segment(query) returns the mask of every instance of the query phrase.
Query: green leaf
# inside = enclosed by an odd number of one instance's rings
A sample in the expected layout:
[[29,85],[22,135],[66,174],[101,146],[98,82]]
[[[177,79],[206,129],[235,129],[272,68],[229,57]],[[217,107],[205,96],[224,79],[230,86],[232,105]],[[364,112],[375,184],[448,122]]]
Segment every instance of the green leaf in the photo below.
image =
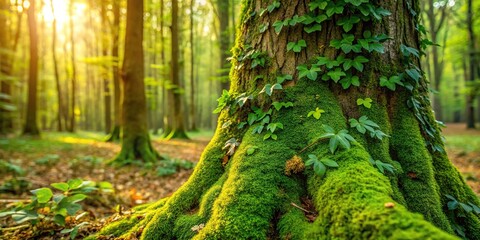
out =
[[252,146],[248,148],[247,151],[247,155],[252,155],[256,150],[256,149],[260,148],[256,146]]
[[320,24],[313,24],[315,25],[307,26],[304,27],[304,31],[309,34],[317,31],[321,31],[322,29],[322,25]]
[[37,197],[37,201],[40,203],[47,203],[53,196],[53,194],[50,188],[39,188],[41,189],[32,190],[31,192]]
[[320,161],[325,165],[329,167],[333,167],[335,168],[339,167],[338,163],[336,161],[326,158],[322,158]]
[[313,1],[309,3],[309,7],[310,11],[313,11],[317,9],[323,10],[327,7],[328,3],[328,1],[320,0],[315,0],[317,1]]
[[62,183],[64,182],[60,183],[52,183],[51,186],[54,187],[54,188],[64,192],[68,191],[69,187],[70,186],[66,183]]
[[77,194],[67,197],[67,201],[72,203],[76,203],[82,201],[86,198],[87,198],[87,195],[81,194]]
[[459,204],[459,202],[455,200],[451,200],[453,201],[449,201],[447,204],[448,210],[454,210],[458,208]]
[[317,107],[315,111],[310,111],[307,115],[307,117],[313,116],[314,118],[318,120],[321,116],[322,113],[326,113],[324,112],[326,111]]
[[405,70],[405,71],[409,77],[410,77],[417,82],[421,79],[421,75],[419,71],[416,69],[409,69]]
[[362,105],[367,108],[371,108],[372,104],[371,104],[373,100],[370,98],[366,98],[364,99],[360,98],[358,99],[357,100],[357,105],[360,106]]
[[78,188],[82,185],[83,181],[84,180],[78,179],[72,179],[67,182],[69,186],[69,190],[77,189]]
[[318,161],[316,161],[314,165],[314,172],[321,177],[323,177],[324,176],[326,172],[326,168],[324,164],[322,162]]
[[343,69],[339,68],[337,68],[333,71],[329,71],[327,74],[333,81],[337,82],[341,79],[339,78],[346,76],[346,73],[341,70]]
[[284,25],[284,22],[282,21],[276,21],[273,25],[275,31],[278,35],[280,33]]
[[318,162],[318,158],[315,155],[311,154],[308,155],[309,159],[305,162],[305,166],[309,166],[314,164],[317,160]]
[[269,23],[264,24],[260,25],[260,31],[259,29],[260,33],[264,33],[268,28],[269,27]]

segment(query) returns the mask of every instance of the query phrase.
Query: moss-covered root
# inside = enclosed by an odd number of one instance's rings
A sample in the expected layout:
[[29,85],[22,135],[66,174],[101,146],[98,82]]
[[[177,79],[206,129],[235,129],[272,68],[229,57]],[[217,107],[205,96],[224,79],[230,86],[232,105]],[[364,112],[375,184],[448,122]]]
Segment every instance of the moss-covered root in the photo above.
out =
[[173,130],[166,134],[165,133],[164,137],[166,140],[175,139],[189,139],[189,138],[185,131],[181,130]]
[[380,173],[368,162],[369,156],[364,149],[357,147],[340,154],[339,169],[327,172],[328,175],[323,181],[314,176],[309,179],[309,189],[314,198],[316,207],[319,211],[318,217],[305,234],[305,239],[456,239],[456,237],[445,232],[436,227],[432,223],[425,221],[421,215],[410,212],[403,206],[393,201],[391,197],[393,192],[388,179]]
[[122,166],[131,163],[136,159],[140,159],[145,162],[153,162],[161,158],[157,152],[152,146],[148,134],[146,135],[142,135],[129,138],[123,139],[121,152],[112,160],[108,163],[117,166]]
[[116,142],[121,140],[120,135],[121,129],[119,125],[117,125],[113,127],[110,134],[106,137],[105,141],[108,142]]

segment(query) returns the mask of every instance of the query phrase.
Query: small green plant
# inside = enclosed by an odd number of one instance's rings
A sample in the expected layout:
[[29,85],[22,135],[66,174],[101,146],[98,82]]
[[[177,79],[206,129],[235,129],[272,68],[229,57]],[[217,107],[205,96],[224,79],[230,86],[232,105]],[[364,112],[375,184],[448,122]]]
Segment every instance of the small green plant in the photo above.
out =
[[379,125],[374,122],[370,120],[369,120],[367,116],[361,116],[358,120],[356,119],[349,119],[350,124],[351,128],[356,128],[358,132],[364,134],[368,131],[370,133],[370,137],[375,138],[382,140],[383,138],[389,136],[381,131]]
[[314,118],[318,120],[319,119],[320,119],[322,113],[325,113],[325,110],[321,109],[317,107],[315,111],[310,111],[307,115],[307,117],[313,116]]
[[359,106],[363,106],[370,109],[372,105],[372,99],[370,98],[366,98],[364,99],[360,98],[358,99],[357,100],[357,105]]
[[[76,215],[83,207],[78,203],[88,198],[87,194],[90,194],[96,191],[109,192],[113,192],[112,184],[105,182],[97,183],[90,181],[84,181],[80,179],[74,179],[67,182],[52,183],[51,188],[47,187],[36,189],[31,191],[32,195],[31,202],[26,205],[20,203],[16,206],[0,213],[0,218],[6,217],[10,217],[17,223],[29,222],[30,224],[35,225],[41,222],[50,222],[60,227],[67,227],[66,217],[75,217],[79,219],[85,214]],[[88,223],[82,223],[70,229],[64,229],[64,233],[70,233],[70,238],[74,239],[80,227]]]
[[453,227],[456,234],[464,239],[466,239],[465,230],[465,228],[458,223],[455,219],[456,217],[460,217],[461,218],[466,217],[466,214],[471,213],[475,214],[480,216],[480,207],[470,202],[466,203],[461,202],[451,195],[448,194],[444,195],[448,198],[447,207],[450,212],[451,213],[449,217],[452,219],[453,223]]
[[399,76],[393,76],[389,78],[383,76],[381,77],[380,78],[380,86],[382,87],[386,87],[391,90],[394,91],[396,90],[397,85],[401,86],[405,86],[404,85],[401,81],[401,77]]
[[305,162],[305,166],[313,166],[313,169],[315,173],[321,177],[325,175],[327,168],[328,167],[334,168],[338,168],[339,166],[337,162],[328,158],[325,157],[321,159],[320,159],[315,155],[312,154],[308,155],[309,159]]
[[383,175],[387,171],[391,173],[394,173],[395,169],[392,164],[385,163],[379,160],[375,160],[371,158],[369,160],[371,164],[377,168]]
[[0,160],[0,174],[5,175],[11,175],[10,179],[4,181],[0,187],[0,193],[12,193],[19,194],[23,193],[27,191],[31,185],[31,182],[21,177],[25,175],[25,170],[20,166],[13,163],[2,160]]
[[35,159],[35,163],[41,165],[52,166],[56,164],[60,159],[59,155],[55,154],[48,154],[43,157],[36,160]]
[[339,146],[347,150],[351,148],[351,142],[356,142],[356,141],[349,133],[348,135],[348,130],[344,129],[341,130],[337,132],[334,129],[327,125],[323,125],[323,129],[327,132],[320,136],[320,139],[330,139],[329,142],[329,149],[331,153],[335,153]]

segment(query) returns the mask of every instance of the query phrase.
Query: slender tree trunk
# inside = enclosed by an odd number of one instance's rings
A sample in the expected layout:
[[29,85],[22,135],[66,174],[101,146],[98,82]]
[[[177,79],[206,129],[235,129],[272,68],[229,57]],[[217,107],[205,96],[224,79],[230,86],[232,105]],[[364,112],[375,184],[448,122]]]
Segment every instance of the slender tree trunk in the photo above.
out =
[[137,159],[141,159],[146,162],[153,162],[160,158],[157,152],[153,149],[148,132],[147,121],[147,109],[144,82],[144,56],[142,44],[143,40],[143,1],[127,0],[127,20],[125,44],[125,53],[123,62],[122,77],[123,88],[122,109],[122,148],[120,154],[111,162],[116,165],[122,165],[131,163]]
[[[473,8],[472,4],[473,0],[467,0],[467,22],[468,42],[468,46],[469,68],[468,72],[469,76],[469,82],[475,81],[476,73],[475,69],[477,64],[475,56],[475,35],[473,27]],[[474,104],[475,96],[473,92],[467,94],[466,105],[466,119],[467,129],[471,129],[475,128],[475,111]]]
[[[105,130],[104,130],[107,134],[111,131],[112,127],[112,122],[111,113],[112,115],[111,106],[111,97],[110,86],[109,73],[110,69],[109,68],[109,64],[104,63],[102,67],[102,74],[104,94],[104,106],[105,126]],[[107,3],[104,1],[102,1],[100,9],[100,14],[102,22],[101,42],[102,52],[102,56],[106,59],[109,55],[108,51],[109,45],[108,40],[109,42],[108,25],[109,20],[107,16]]]
[[52,29],[52,44],[51,44],[53,60],[54,69],[55,85],[56,83],[57,97],[58,108],[57,117],[57,130],[59,131],[63,131],[62,118],[63,103],[61,86],[58,67],[56,49],[57,27],[57,21],[55,16],[55,12],[53,0],[50,0],[51,10],[53,16]]
[[38,71],[38,40],[36,20],[36,12],[35,8],[36,0],[30,0],[30,6],[28,10],[28,20],[30,43],[30,53],[28,89],[28,99],[26,115],[26,121],[23,132],[23,135],[39,136],[40,133],[38,128],[37,121],[37,93]]
[[190,130],[195,131],[197,130],[197,121],[196,113],[195,94],[196,87],[195,82],[195,54],[194,49],[195,51],[194,34],[194,8],[195,0],[191,0],[190,5],[190,45],[191,49],[190,54],[190,121],[191,125],[190,126]]
[[172,56],[171,63],[171,75],[172,83],[174,87],[168,91],[168,98],[170,105],[169,107],[172,118],[171,126],[171,130],[165,138],[167,139],[178,138],[188,138],[185,131],[184,120],[183,116],[184,112],[183,110],[182,99],[183,94],[181,90],[182,86],[180,79],[180,70],[179,57],[180,53],[179,44],[179,34],[178,11],[179,13],[178,4],[178,0],[172,0],[172,15],[171,36],[172,34],[171,47]]
[[76,73],[77,75],[76,68],[75,43],[75,36],[73,18],[74,0],[70,0],[69,5],[69,15],[70,13],[69,20],[70,33],[71,55],[71,72],[72,70],[71,77],[71,90],[70,113],[70,123],[68,131],[70,132],[74,132],[75,130],[75,126],[76,116],[75,112],[76,104]]
[[113,39],[112,44],[112,56],[115,62],[112,69],[114,88],[114,125],[108,138],[107,139],[108,142],[120,140],[121,112],[121,88],[118,64],[119,64],[119,46],[120,36],[119,32],[120,28],[120,0],[113,0],[113,7],[112,9],[114,18],[113,22],[112,31],[112,35]]

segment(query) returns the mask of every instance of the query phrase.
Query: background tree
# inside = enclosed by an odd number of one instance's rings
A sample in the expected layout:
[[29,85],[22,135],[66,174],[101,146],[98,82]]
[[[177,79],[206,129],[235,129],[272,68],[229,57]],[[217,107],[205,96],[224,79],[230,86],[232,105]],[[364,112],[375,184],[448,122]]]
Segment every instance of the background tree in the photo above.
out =
[[123,165],[139,158],[146,162],[153,162],[159,158],[157,152],[152,148],[147,126],[147,113],[144,82],[144,58],[142,42],[143,42],[143,1],[127,0],[127,22],[125,40],[125,53],[123,62],[122,75],[123,92],[122,99],[122,148],[120,153],[113,161],[114,164]]
[[220,73],[221,89],[229,89],[230,82],[228,78],[228,73],[230,68],[230,64],[228,59],[231,55],[229,51],[230,51],[231,45],[230,43],[231,33],[229,30],[229,19],[230,21],[229,14],[230,9],[229,6],[229,0],[217,0],[217,11],[219,23],[219,30],[220,34],[219,39],[220,45],[219,43],[220,49]]
[[179,45],[179,24],[178,15],[179,11],[178,6],[178,0],[172,0],[172,15],[171,34],[172,38],[171,41],[171,53],[172,57],[171,62],[171,75],[172,83],[173,87],[170,88],[168,92],[168,101],[170,105],[169,108],[171,116],[171,119],[169,123],[170,126],[165,133],[165,139],[182,138],[189,138],[186,134],[186,129],[184,123],[184,113],[182,103],[182,96],[184,96],[184,91],[182,88],[180,77],[180,69],[179,58],[180,54]]
[[38,72],[38,49],[37,42],[38,44],[37,28],[36,21],[35,0],[31,0],[27,13],[28,17],[28,23],[30,42],[30,59],[29,63],[28,86],[28,101],[26,115],[26,121],[24,127],[23,134],[26,135],[38,136],[40,134],[37,123],[37,94]]
[[[321,238],[354,239],[406,238],[457,239],[454,234],[470,239],[480,239],[480,218],[468,209],[480,205],[478,199],[446,156],[438,127],[430,107],[428,85],[419,66],[420,36],[418,30],[419,0],[385,0],[378,1],[245,1],[234,56],[230,91],[219,99],[220,116],[216,133],[189,180],[172,196],[139,209],[133,214],[104,228],[99,235],[147,239],[316,239]],[[454,208],[450,202],[467,206]]]
[[[473,27],[474,18],[473,11],[473,0],[467,0],[467,17],[466,21],[468,36],[468,52],[469,50],[468,59],[468,83],[469,81],[472,87],[467,94],[466,107],[466,118],[467,128],[475,128],[475,106],[476,92],[475,88],[478,88],[474,85],[475,80],[480,77],[480,69],[477,69],[480,62],[478,59],[480,55],[477,51],[476,45],[476,38],[475,33]],[[480,90],[480,85],[478,87]]]
[[55,85],[56,85],[58,106],[57,117],[57,130],[59,131],[63,131],[62,118],[63,113],[62,112],[63,108],[62,91],[60,80],[58,65],[57,58],[57,46],[56,42],[57,40],[57,21],[55,15],[55,8],[53,2],[53,0],[50,0],[51,9],[53,17],[52,26],[52,42],[51,47],[52,53],[52,57],[54,69]]
[[114,122],[113,127],[107,141],[115,141],[120,140],[121,111],[121,96],[120,79],[118,66],[119,62],[119,47],[120,23],[120,0],[113,0],[112,9],[113,14],[112,37],[112,56],[114,63],[112,69],[113,80],[114,88]]

